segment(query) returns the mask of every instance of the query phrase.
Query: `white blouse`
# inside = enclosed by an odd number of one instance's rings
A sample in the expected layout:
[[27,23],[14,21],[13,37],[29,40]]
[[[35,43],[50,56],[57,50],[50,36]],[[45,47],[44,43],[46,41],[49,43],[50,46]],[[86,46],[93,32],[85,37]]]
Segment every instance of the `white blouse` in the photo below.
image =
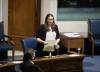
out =
[[46,41],[51,40],[55,40],[56,38],[56,32],[51,30],[51,29],[50,27],[50,31],[46,32]]

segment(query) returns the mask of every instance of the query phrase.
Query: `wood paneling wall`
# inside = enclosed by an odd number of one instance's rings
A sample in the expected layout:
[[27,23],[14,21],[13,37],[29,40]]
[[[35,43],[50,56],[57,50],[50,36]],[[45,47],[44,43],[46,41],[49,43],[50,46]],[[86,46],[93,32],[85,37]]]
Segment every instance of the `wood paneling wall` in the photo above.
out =
[[40,8],[41,0],[39,3],[39,0],[9,0],[8,5],[8,34],[13,37],[13,39],[16,45],[16,49],[21,50],[23,49],[19,46],[21,46],[20,44],[20,40],[26,37],[35,36],[38,25],[39,27],[40,21]]

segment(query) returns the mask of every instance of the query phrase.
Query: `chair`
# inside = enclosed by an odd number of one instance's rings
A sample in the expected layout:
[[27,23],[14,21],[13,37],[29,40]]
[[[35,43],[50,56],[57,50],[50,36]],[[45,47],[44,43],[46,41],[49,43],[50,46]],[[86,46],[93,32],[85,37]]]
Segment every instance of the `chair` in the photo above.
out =
[[7,50],[12,50],[12,60],[14,60],[15,49],[14,48],[14,42],[13,42],[11,37],[7,35],[4,34],[4,26],[3,22],[0,22],[0,52],[9,51]]
[[92,56],[94,56],[94,49],[97,45],[98,46],[100,47],[100,19],[90,19],[88,20],[89,26],[89,39],[92,45]]
[[[29,50],[27,49],[34,49],[32,50],[36,51],[37,43],[37,39],[34,37],[28,37],[30,38],[25,38],[21,40],[22,48],[23,48],[23,52],[25,53]],[[35,53],[34,51],[33,53]],[[35,57],[35,54],[34,55]]]

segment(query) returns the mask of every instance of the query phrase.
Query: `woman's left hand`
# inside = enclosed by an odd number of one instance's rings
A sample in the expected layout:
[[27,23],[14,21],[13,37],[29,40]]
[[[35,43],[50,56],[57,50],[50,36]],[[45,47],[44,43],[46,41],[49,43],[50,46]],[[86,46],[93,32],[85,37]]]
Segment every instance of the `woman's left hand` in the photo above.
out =
[[56,45],[54,45],[55,50],[56,49],[59,49],[60,48],[58,44]]

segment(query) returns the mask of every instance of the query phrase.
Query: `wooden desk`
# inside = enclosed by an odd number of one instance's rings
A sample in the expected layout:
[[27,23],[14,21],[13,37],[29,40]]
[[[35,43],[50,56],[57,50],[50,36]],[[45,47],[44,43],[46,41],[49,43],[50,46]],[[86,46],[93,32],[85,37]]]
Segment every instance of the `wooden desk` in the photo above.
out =
[[83,72],[83,67],[82,63],[83,65],[83,60],[84,56],[82,55],[78,55],[74,56],[65,54],[64,55],[60,55],[56,57],[50,58],[42,58],[35,61],[35,64],[42,68],[44,71],[45,72]]
[[68,52],[70,52],[70,48],[82,48],[82,54],[84,54],[84,39],[82,35],[81,35],[78,37],[70,37],[63,35],[65,34],[60,34],[61,40],[61,45],[62,45],[67,48],[68,48]]
[[[73,55],[75,54],[69,55],[65,54],[63,55],[59,55],[55,57],[50,58],[44,57],[40,58],[36,58],[36,60],[34,60],[34,63],[40,67],[44,72],[83,72],[83,63],[84,55]],[[15,64],[13,63],[9,64],[11,63],[7,64],[4,64],[0,66],[0,71],[3,72],[13,72],[14,70],[13,71]]]

